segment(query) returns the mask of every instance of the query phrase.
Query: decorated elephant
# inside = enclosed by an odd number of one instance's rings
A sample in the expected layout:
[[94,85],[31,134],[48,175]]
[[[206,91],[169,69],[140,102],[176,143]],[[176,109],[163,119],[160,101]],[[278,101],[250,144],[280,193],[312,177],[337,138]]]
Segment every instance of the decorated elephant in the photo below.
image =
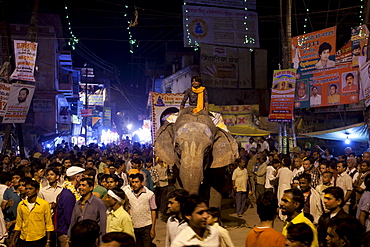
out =
[[[190,108],[186,108],[179,111],[176,122],[172,123],[167,123],[160,128],[157,134],[154,146],[155,154],[170,166],[176,165],[179,170],[178,182],[183,188],[191,193],[198,193],[200,185],[204,178],[204,171],[208,169],[224,167],[233,162],[238,156],[238,148],[237,144],[230,133],[215,126],[207,112],[203,110],[197,114],[192,113]],[[221,195],[219,190],[215,190],[216,186],[211,185],[210,198],[210,206],[220,207],[221,203]]]

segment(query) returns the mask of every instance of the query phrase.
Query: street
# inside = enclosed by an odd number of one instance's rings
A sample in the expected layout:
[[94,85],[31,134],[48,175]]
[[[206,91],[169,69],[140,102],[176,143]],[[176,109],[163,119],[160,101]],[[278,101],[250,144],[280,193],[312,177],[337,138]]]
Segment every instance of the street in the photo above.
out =
[[[222,204],[222,220],[223,226],[229,231],[231,239],[236,247],[240,247],[245,245],[245,239],[250,230],[256,225],[259,224],[260,221],[256,211],[256,206],[253,208],[248,208],[240,219],[236,214],[234,208],[232,208],[233,200],[231,199],[223,199]],[[156,237],[153,242],[159,247],[165,246],[166,223],[158,218],[156,225]],[[276,218],[274,226],[274,229],[281,232],[283,226],[283,222]]]

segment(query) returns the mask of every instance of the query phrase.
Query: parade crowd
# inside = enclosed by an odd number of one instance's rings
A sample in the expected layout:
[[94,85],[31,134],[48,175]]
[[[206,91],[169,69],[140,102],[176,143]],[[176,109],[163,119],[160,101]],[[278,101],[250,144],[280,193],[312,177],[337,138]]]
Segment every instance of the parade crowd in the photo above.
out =
[[[159,157],[154,157],[151,145],[133,144],[126,140],[119,144],[99,146],[95,144],[79,147],[62,141],[52,154],[41,149],[29,151],[28,158],[13,155],[0,157],[1,164],[0,169],[0,246],[68,246],[104,246],[151,247],[155,234],[156,220],[167,220],[165,247],[201,246],[214,247],[234,247],[233,242],[227,230],[223,228],[220,208],[209,208],[205,199],[196,194],[191,194],[176,186],[176,172]],[[263,137],[256,141],[251,138],[247,149],[239,148],[239,158],[233,163],[225,166],[224,195],[235,200],[235,217],[248,216],[248,208],[256,207],[260,222],[246,235],[245,246],[330,246],[370,246],[370,153],[355,154],[349,146],[337,157],[332,157],[332,149],[318,147],[294,147],[292,156],[281,154]],[[279,232],[273,228],[276,218],[284,222],[283,231]]]

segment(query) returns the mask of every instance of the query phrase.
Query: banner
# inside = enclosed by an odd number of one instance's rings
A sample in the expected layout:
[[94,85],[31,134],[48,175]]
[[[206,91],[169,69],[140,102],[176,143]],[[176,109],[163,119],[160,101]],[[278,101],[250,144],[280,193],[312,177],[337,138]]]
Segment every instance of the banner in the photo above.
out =
[[201,44],[200,68],[204,86],[216,88],[218,87],[227,88],[252,88],[251,81],[250,51],[245,48],[238,48]]
[[319,107],[357,103],[359,100],[359,96],[358,69],[352,67],[351,62],[346,64],[343,64],[336,67],[323,70],[317,70],[300,74],[297,73],[296,90],[295,103],[295,107],[298,108]]
[[92,111],[92,109],[81,109],[81,117],[92,117],[93,116]]
[[34,85],[29,85],[16,83],[11,85],[10,94],[5,109],[5,114],[2,123],[23,123],[25,122],[32,99],[34,93],[35,87]]
[[111,128],[111,107],[104,107],[103,110],[103,124],[104,128]]
[[[179,111],[180,105],[183,99],[184,95],[183,94],[160,93],[150,92],[149,97],[151,100],[150,104],[152,111],[151,117],[152,115],[152,137],[154,142],[156,135],[156,131],[165,123],[168,116]],[[186,103],[185,107],[189,106]]]
[[52,99],[33,99],[33,111],[36,112],[52,112]]
[[349,41],[337,51],[336,56],[336,65],[342,64],[345,63],[352,62],[352,41]]
[[5,107],[7,102],[9,98],[11,86],[11,84],[1,82],[0,85],[0,116],[4,116],[5,112]]
[[16,67],[13,73],[10,77],[12,79],[20,80],[29,81],[35,82],[34,73],[35,64],[36,60],[37,50],[38,43],[34,42],[18,40],[14,40],[15,65]]
[[363,26],[359,26],[351,28],[352,53],[353,57],[352,58],[352,66],[355,67],[361,67],[364,63],[365,65],[367,54],[367,47],[368,41],[369,31],[366,25],[361,25]]
[[318,69],[330,68],[335,66],[336,42],[336,27],[331,27],[325,29],[310,33],[298,36],[292,38],[292,45],[291,49],[292,59],[292,67],[296,69],[298,73]]
[[369,61],[363,66],[362,66],[360,70],[361,86],[362,93],[364,98],[366,107],[370,105],[370,61]]
[[184,41],[184,47],[193,47],[199,45],[200,43],[235,46],[254,48],[259,48],[258,23],[258,16],[256,12],[237,9],[197,6],[183,5],[183,19]]
[[294,97],[296,78],[296,69],[289,69],[287,70],[274,70],[273,82],[272,89],[270,107],[269,122],[291,122],[293,119],[294,101]]

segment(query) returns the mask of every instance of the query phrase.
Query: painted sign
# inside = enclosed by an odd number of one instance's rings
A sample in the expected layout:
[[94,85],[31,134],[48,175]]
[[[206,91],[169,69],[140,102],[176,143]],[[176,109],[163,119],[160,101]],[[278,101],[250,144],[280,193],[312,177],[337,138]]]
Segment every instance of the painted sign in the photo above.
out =
[[35,65],[36,61],[37,49],[38,43],[34,42],[19,40],[14,40],[14,45],[15,65],[16,67],[14,71],[10,77],[12,79],[28,81],[32,81],[33,82],[35,81],[34,74]]

